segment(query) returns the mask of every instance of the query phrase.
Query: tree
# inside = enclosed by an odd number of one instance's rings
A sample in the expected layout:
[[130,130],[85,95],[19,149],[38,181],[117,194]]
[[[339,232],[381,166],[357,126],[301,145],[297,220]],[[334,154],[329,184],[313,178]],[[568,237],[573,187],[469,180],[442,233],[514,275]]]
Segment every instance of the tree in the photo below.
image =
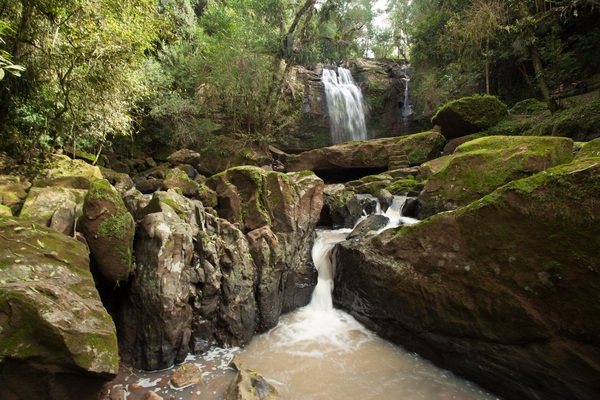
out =
[[502,0],[474,0],[462,15],[457,26],[456,33],[459,38],[466,40],[475,45],[480,50],[483,42],[485,43],[486,94],[490,95],[490,83],[489,79],[490,71],[490,42],[494,40],[496,36],[505,26],[507,18],[506,2]]

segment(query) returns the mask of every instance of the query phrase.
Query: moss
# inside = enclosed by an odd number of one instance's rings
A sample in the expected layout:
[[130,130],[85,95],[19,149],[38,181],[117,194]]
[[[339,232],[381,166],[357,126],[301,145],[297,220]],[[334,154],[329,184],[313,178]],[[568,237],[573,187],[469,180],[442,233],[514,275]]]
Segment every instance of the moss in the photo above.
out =
[[543,112],[549,111],[546,104],[537,100],[538,99],[531,98],[519,102],[514,105],[511,110],[510,110],[512,114],[516,114],[537,115]]

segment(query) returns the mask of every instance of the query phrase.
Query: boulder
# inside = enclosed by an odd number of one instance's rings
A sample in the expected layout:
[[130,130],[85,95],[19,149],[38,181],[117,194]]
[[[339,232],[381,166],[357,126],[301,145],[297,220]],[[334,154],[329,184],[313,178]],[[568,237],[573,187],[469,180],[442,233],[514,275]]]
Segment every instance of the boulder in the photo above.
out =
[[175,152],[168,156],[167,161],[173,165],[188,164],[194,166],[198,165],[203,157],[198,153],[192,150],[186,149],[182,149]]
[[172,375],[170,381],[172,385],[176,388],[181,388],[185,386],[196,384],[202,382],[203,378],[202,379],[200,368],[194,364],[190,364],[186,363],[179,366]]
[[96,268],[102,278],[111,286],[116,286],[124,283],[128,280],[131,269],[132,261],[133,242],[135,233],[135,224],[132,216],[128,211],[121,197],[114,187],[106,180],[97,180],[91,184],[84,201],[82,222],[82,230],[87,242]]
[[21,219],[0,217],[0,316],[0,398],[31,400],[87,399],[95,400],[104,383],[112,379],[118,371],[118,359],[116,330],[111,318],[103,307],[89,269],[89,260],[85,246],[76,240],[52,230]]
[[579,150],[576,154],[575,159],[580,160],[587,158],[600,157],[600,138],[598,138],[585,143]]
[[[178,213],[172,206],[178,204],[157,197],[163,194],[156,193],[154,199],[145,209],[137,230],[135,244],[136,263],[133,278],[119,315],[118,322],[121,334],[120,351],[123,360],[137,368],[151,370],[167,368],[177,361],[183,361],[189,350],[188,346],[191,335],[191,323],[192,311],[189,304],[191,265],[194,249],[193,240],[194,228],[184,220],[186,213],[182,212]],[[174,197],[182,204],[186,202],[185,198],[173,192],[168,192]],[[190,214],[196,215],[196,209],[191,209]],[[194,220],[196,227],[198,222]]]
[[82,160],[74,160],[65,155],[51,154],[50,156],[50,160],[41,172],[41,175],[47,178],[74,177],[83,177],[91,181],[97,179],[102,179],[103,177],[99,167],[93,166]]
[[255,288],[257,277],[257,269],[250,251],[248,242],[242,231],[235,225],[228,221],[210,214],[204,214],[197,237],[196,252],[199,258],[194,261],[192,271],[192,282],[194,285],[193,302],[192,340],[191,347],[195,352],[203,351],[212,345],[227,346],[241,346],[250,342],[256,329],[258,311],[255,296]]
[[213,207],[217,205],[217,197],[216,193],[203,184],[191,179],[186,172],[179,168],[175,168],[167,171],[161,190],[179,189],[184,196],[196,199],[201,200],[205,206]]
[[101,168],[102,176],[111,183],[120,194],[122,194],[127,191],[133,188],[135,185],[133,181],[130,176],[124,173],[119,173],[113,170],[106,168]]
[[458,147],[452,156],[443,157],[437,162],[442,165],[427,181],[419,197],[420,205],[419,218],[422,219],[439,212],[460,208],[490,193],[497,188],[513,180],[523,178],[557,165],[570,162],[573,158],[573,140],[566,138],[490,136],[468,142]]
[[12,214],[16,214],[20,209],[24,201],[27,196],[27,192],[31,186],[31,183],[26,179],[21,177],[8,175],[0,175],[0,205],[6,206],[10,208]]
[[[62,232],[72,236],[75,222],[75,217],[80,213],[86,190],[50,186],[48,187],[33,187],[29,191],[19,215],[20,217],[34,222],[43,226],[50,226],[54,216],[58,214],[69,217],[69,219],[63,222],[58,229]],[[55,223],[54,227],[59,227]]]
[[388,169],[390,162],[397,158],[405,158],[406,168],[410,165],[417,165],[437,157],[442,148],[444,141],[442,135],[436,132],[424,132],[416,134],[398,137],[377,139],[360,142],[350,142],[288,156],[286,162],[288,171],[297,171],[310,170],[316,172],[340,171],[346,169]]
[[230,365],[238,371],[236,375],[230,383],[225,393],[225,400],[277,400],[282,399],[276,389],[270,384],[266,380],[263,376],[256,371],[242,366],[236,358]]
[[365,201],[359,200],[354,191],[347,190],[343,184],[332,184],[324,186],[323,199],[323,207],[318,225],[349,228],[353,226],[358,219],[362,216],[365,209]]
[[553,398],[592,399],[600,392],[600,321],[597,316],[600,305],[599,291],[600,239],[600,160],[591,158],[549,169],[527,178],[510,183],[462,209],[437,215],[416,224],[388,230],[361,242],[345,242],[334,247],[335,266],[334,303],[339,307],[349,310],[358,320],[381,335],[415,352],[505,398],[534,399]]
[[163,184],[163,179],[150,178],[150,179],[138,181],[135,186],[135,188],[144,194],[151,194],[161,189]]
[[367,233],[372,231],[376,231],[385,227],[389,222],[389,217],[379,214],[372,214],[357,224],[357,225],[346,237],[347,240],[359,237],[364,237]]
[[476,96],[462,98],[451,102],[441,107],[437,112],[432,119],[432,123],[441,127],[441,131],[446,139],[452,139],[483,131],[488,128],[497,124],[502,118],[508,114],[508,108],[499,100],[493,96],[487,96],[474,95]]
[[319,218],[323,202],[323,181],[310,171],[286,174],[270,172],[254,167],[235,167],[208,179],[207,185],[218,193],[218,214],[233,223],[239,224],[247,235],[253,260],[259,272],[257,300],[259,313],[259,330],[264,331],[275,326],[281,313],[309,303],[312,288],[316,283],[316,272],[313,266],[306,262],[313,231]]

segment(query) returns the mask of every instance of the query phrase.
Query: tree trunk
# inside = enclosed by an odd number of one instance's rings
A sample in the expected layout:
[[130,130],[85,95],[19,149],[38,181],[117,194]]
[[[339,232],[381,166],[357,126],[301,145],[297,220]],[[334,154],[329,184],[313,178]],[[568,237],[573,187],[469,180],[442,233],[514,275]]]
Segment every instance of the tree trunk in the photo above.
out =
[[535,45],[532,44],[527,47],[529,55],[532,61],[536,75],[536,78],[539,84],[544,100],[547,104],[549,109],[553,114],[560,109],[555,100],[551,97],[550,92],[544,77],[544,72],[539,52]]

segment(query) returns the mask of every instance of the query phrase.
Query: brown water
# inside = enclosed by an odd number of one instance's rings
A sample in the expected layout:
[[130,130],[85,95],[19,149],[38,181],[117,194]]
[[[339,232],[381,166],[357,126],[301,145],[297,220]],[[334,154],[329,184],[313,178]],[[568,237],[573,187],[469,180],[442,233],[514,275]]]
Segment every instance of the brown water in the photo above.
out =
[[331,297],[332,282],[329,254],[333,245],[343,239],[349,230],[334,231],[320,231],[313,250],[313,258],[319,272],[319,281],[309,305],[284,316],[276,327],[267,333],[257,336],[239,355],[245,366],[258,371],[266,377],[287,400],[383,399],[495,399],[496,397],[467,381],[455,377],[452,373],[438,368],[422,358],[378,337],[345,312],[333,308]]

